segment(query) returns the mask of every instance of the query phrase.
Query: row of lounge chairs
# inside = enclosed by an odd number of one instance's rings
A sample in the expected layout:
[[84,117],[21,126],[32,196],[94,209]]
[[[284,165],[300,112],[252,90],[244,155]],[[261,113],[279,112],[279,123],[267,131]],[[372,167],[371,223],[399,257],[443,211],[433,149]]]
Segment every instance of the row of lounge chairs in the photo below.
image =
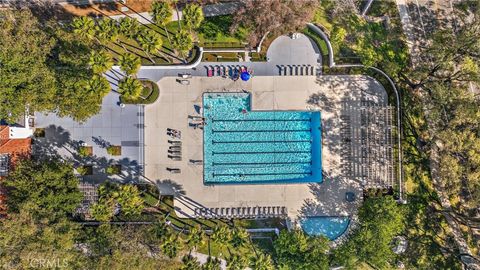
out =
[[282,206],[274,206],[262,207],[256,206],[258,207],[239,207],[205,208],[195,208],[194,213],[195,217],[210,219],[221,218],[271,218],[278,217],[283,218],[287,217],[287,208]]
[[[248,68],[245,66],[239,66],[241,65],[233,66],[216,65],[214,66],[206,66],[207,72],[207,76],[209,77],[216,76],[220,76],[224,78],[230,77],[234,80],[238,79],[241,73],[244,72],[248,71]],[[251,71],[248,72],[252,73]]]
[[282,65],[278,65],[279,71],[279,75],[284,76],[296,76],[300,75],[305,76],[311,76],[316,75],[316,71],[314,66],[308,65],[286,65],[288,66]]
[[[182,142],[180,141],[168,140],[168,141],[170,145],[168,151],[168,158],[169,158],[175,161],[181,161],[182,159]],[[173,173],[177,173],[176,172],[168,170]]]

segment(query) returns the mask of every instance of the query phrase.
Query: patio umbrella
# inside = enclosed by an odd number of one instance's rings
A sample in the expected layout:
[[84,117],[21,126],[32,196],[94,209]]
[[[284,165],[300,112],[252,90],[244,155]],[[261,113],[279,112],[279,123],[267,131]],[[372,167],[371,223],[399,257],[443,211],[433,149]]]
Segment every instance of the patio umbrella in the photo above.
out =
[[248,81],[250,79],[251,75],[246,71],[245,71],[241,73],[241,76],[240,76],[243,81]]

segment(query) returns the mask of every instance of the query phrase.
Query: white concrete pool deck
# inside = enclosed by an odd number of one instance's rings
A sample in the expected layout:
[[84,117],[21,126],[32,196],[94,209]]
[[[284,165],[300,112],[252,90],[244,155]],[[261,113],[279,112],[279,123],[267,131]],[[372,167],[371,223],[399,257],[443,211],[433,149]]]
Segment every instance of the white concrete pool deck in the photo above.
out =
[[[206,77],[194,76],[190,81],[190,85],[182,85],[177,82],[178,77],[164,77],[159,80],[160,95],[156,103],[145,107],[145,176],[158,184],[163,194],[184,194],[188,201],[181,196],[174,200],[178,216],[192,217],[194,207],[234,207],[283,206],[287,207],[289,217],[296,220],[299,216],[320,215],[340,216],[354,215],[361,201],[362,191],[360,182],[346,177],[342,174],[342,140],[340,134],[341,114],[351,114],[351,126],[360,126],[360,120],[354,108],[359,107],[361,96],[381,105],[387,105],[387,95],[382,85],[370,77],[353,75],[340,75],[330,76],[255,76],[248,83],[219,77]],[[203,130],[189,127],[189,115],[199,115],[195,110],[195,106],[202,106],[202,93],[207,92],[220,92],[225,91],[234,92],[246,90],[252,93],[252,110],[320,110],[322,114],[322,165],[324,173],[324,181],[320,184],[273,184],[203,185],[203,165],[188,164],[190,159],[203,160]],[[182,161],[173,161],[167,157],[170,138],[167,134],[167,128],[179,129],[182,134]],[[345,195],[347,191],[355,192],[357,200],[352,203],[345,202]],[[173,174],[167,171],[166,167],[182,169],[180,174]]]

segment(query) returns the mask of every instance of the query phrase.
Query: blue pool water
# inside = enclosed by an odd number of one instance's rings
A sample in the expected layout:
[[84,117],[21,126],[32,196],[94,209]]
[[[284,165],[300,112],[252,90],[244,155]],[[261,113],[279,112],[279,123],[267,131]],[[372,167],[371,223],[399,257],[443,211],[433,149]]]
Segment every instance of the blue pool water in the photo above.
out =
[[334,240],[343,234],[347,229],[349,225],[350,221],[349,217],[343,217],[321,216],[314,217],[307,217],[301,220],[300,224],[303,230],[306,234],[316,236],[323,235],[330,239],[330,240]]
[[204,132],[204,182],[208,184],[255,183],[322,182],[321,167],[321,136],[320,111],[256,111],[251,109],[251,96],[247,93],[204,93],[203,99],[205,123]]

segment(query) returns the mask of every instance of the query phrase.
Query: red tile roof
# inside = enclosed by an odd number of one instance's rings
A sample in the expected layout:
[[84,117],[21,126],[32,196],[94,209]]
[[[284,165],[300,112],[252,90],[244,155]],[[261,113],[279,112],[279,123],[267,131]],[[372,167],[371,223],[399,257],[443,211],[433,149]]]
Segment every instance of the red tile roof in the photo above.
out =
[[[10,134],[10,130],[8,126],[0,126],[0,154],[8,154],[10,159],[10,166],[14,166],[17,161],[22,158],[29,157],[31,153],[31,138],[19,139],[10,139],[9,132]],[[5,200],[5,192],[2,186],[0,184],[0,216],[5,214],[6,209]],[[0,175],[0,181],[2,178]]]

